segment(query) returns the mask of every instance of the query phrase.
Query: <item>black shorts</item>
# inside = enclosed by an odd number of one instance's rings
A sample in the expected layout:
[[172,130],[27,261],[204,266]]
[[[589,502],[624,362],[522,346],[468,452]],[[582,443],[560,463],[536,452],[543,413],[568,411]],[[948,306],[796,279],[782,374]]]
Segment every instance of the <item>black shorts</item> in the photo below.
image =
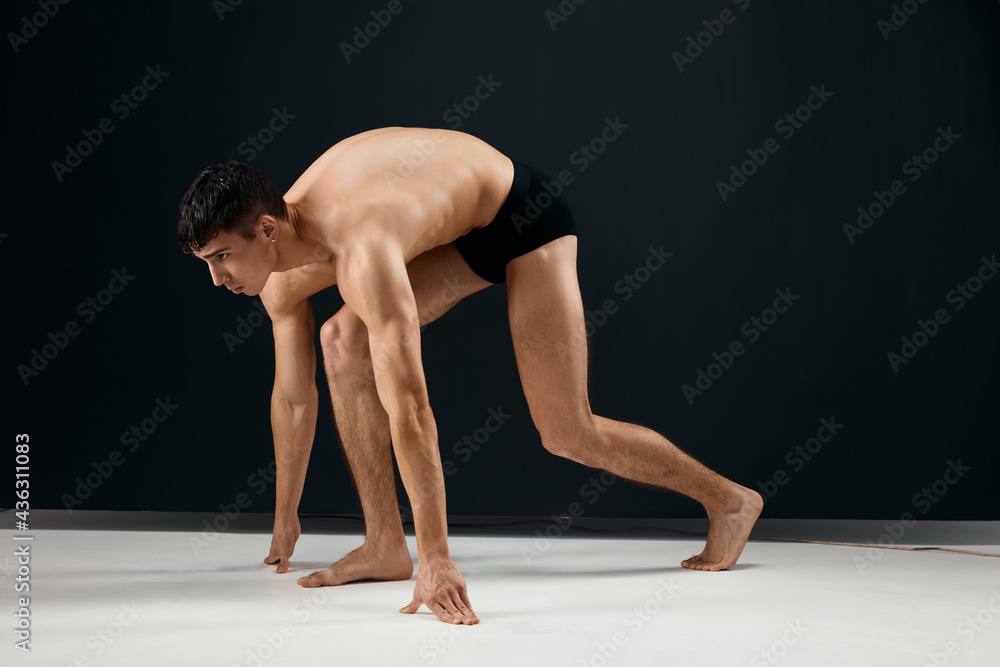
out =
[[500,283],[506,281],[506,266],[508,262],[562,236],[577,234],[574,220],[563,191],[566,186],[541,171],[513,159],[514,175],[510,192],[493,220],[486,226],[474,229],[454,241],[459,252],[477,275],[492,283]]

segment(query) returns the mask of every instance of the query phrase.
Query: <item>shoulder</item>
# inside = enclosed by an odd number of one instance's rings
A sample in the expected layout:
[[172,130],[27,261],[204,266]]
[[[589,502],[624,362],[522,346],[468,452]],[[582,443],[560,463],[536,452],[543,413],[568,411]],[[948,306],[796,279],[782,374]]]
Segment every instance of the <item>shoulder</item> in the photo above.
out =
[[340,244],[337,255],[338,284],[342,277],[349,277],[354,272],[372,270],[398,263],[405,265],[401,238],[391,229],[379,224],[373,219],[369,219],[370,223],[359,227],[354,235]]
[[341,296],[349,307],[370,327],[412,302],[413,298],[402,247],[398,238],[391,234],[375,229],[361,236],[345,247],[337,262],[337,277]]

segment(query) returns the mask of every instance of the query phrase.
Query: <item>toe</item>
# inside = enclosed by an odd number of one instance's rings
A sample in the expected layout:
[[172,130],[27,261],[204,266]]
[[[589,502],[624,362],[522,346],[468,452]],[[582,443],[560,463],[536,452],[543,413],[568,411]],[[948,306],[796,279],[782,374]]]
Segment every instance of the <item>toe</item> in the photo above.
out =
[[301,577],[298,581],[298,584],[304,587],[318,587],[322,585],[322,577],[321,573],[314,573],[305,577]]

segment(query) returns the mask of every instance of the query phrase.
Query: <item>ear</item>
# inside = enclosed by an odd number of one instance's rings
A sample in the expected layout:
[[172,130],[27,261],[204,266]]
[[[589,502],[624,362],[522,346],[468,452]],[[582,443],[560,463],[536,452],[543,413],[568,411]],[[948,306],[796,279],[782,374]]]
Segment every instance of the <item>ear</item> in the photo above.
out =
[[259,217],[258,222],[258,227],[266,238],[270,240],[276,239],[278,231],[278,224],[274,217],[268,214],[264,214]]

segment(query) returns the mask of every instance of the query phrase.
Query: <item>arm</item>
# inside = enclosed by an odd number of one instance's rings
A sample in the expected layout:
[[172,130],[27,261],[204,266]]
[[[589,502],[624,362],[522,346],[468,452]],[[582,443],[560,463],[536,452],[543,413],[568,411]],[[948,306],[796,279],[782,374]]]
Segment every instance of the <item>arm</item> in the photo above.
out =
[[478,623],[471,609],[460,572],[451,560],[447,542],[447,525],[444,480],[439,451],[436,425],[429,402],[421,359],[418,310],[407,273],[402,251],[392,239],[363,240],[338,260],[338,282],[344,302],[366,323],[377,394],[389,417],[391,438],[401,477],[413,510],[419,562],[418,578],[413,600],[405,610],[411,613],[424,603],[442,620],[454,623]]
[[429,403],[422,366],[417,309],[401,253],[372,244],[356,248],[338,270],[338,282],[343,300],[367,325],[376,388],[381,402],[389,417],[391,438],[403,482],[412,506],[420,560],[448,557],[444,486],[438,447],[436,426]]
[[316,427],[318,408],[318,394],[316,382],[315,320],[310,301],[306,299],[288,310],[274,308],[272,319],[275,350],[275,378],[271,404],[271,419],[276,461],[276,503],[274,532],[270,552],[264,563],[277,564],[277,572],[282,573],[288,570],[288,562],[300,533],[297,511],[302,492]]

